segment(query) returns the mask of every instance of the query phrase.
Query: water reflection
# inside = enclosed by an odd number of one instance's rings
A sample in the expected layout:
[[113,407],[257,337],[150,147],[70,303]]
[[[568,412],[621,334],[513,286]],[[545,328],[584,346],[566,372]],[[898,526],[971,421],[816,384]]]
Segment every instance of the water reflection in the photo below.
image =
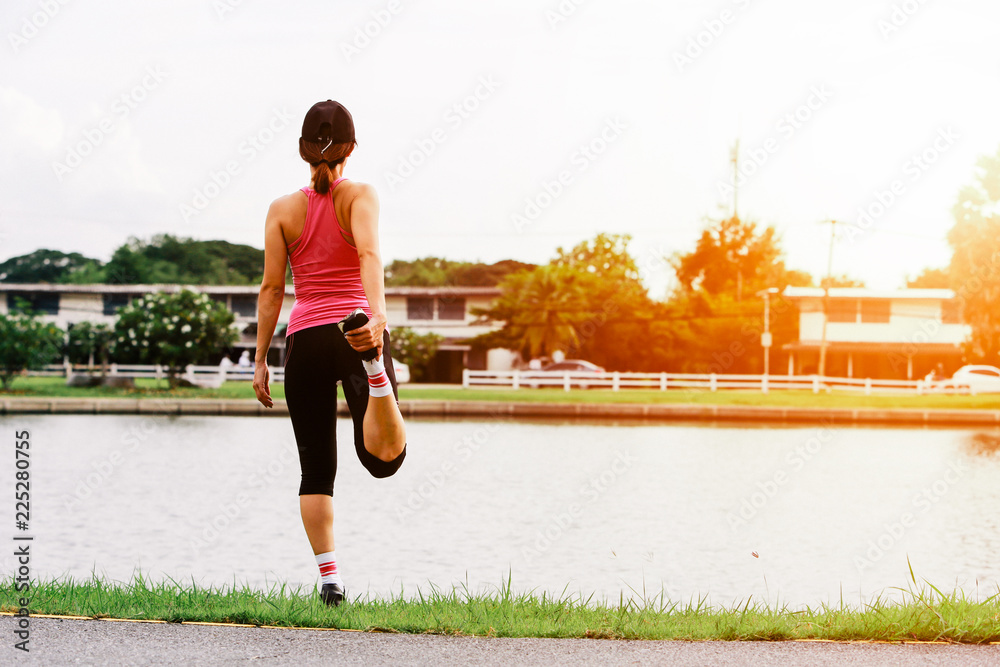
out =
[[[383,593],[468,582],[474,588],[498,584],[511,571],[515,588],[592,593],[612,599],[664,592],[675,600],[708,595],[711,603],[726,604],[752,596],[794,605],[859,601],[908,580],[907,556],[918,574],[938,586],[991,594],[1000,580],[998,507],[1000,503],[1000,431],[987,431],[719,424],[715,425],[496,420],[410,420],[407,463],[389,480],[371,479],[354,457],[349,421],[339,423],[340,461],[335,498],[337,550],[346,581],[353,590]],[[3,428],[32,428],[33,526],[36,537],[35,571],[44,576],[88,576],[92,570],[126,581],[137,567],[150,575],[215,584],[283,582],[313,586],[316,568],[297,513],[298,464],[289,421],[280,418],[33,415],[0,417]],[[0,493],[13,494],[12,480],[5,476]],[[12,558],[4,556],[4,575],[13,571]]]

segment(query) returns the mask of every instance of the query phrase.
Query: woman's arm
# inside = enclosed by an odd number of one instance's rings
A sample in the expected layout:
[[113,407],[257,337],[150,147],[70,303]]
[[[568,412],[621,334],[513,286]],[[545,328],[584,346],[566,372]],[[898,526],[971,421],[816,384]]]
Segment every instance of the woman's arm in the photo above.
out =
[[376,347],[381,355],[383,343],[383,332],[387,323],[384,287],[384,269],[379,252],[378,227],[379,201],[374,186],[359,183],[357,193],[350,204],[348,216],[359,259],[361,280],[373,316],[367,325],[344,334],[354,350],[363,351]]
[[256,344],[254,387],[258,400],[266,407],[274,407],[269,390],[269,373],[266,362],[268,352],[284,299],[287,253],[281,223],[289,212],[284,197],[272,203],[269,209],[265,223],[265,255],[264,272],[258,299],[257,345]]

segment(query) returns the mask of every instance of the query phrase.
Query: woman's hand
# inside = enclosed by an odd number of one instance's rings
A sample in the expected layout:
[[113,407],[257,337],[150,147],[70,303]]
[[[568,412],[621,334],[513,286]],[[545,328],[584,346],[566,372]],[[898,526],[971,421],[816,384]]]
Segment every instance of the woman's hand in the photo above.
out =
[[378,314],[373,314],[373,318],[368,321],[364,326],[345,332],[345,337],[353,349],[359,352],[361,352],[375,348],[379,351],[376,360],[381,356],[383,344],[383,333],[388,320],[384,315]]
[[258,401],[266,407],[273,407],[273,402],[270,395],[269,388],[269,370],[266,363],[256,363],[253,385]]

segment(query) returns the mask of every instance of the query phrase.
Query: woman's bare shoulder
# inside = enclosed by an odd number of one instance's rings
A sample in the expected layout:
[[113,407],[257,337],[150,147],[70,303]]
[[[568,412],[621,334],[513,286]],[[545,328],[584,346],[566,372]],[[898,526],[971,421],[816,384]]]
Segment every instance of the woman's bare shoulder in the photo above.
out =
[[275,199],[271,204],[269,210],[269,215],[275,215],[282,218],[293,217],[298,213],[303,212],[306,207],[308,199],[304,192],[299,190],[290,194],[281,196]]
[[338,188],[344,187],[348,202],[353,201],[359,197],[376,201],[378,200],[377,193],[373,185],[357,181],[345,180]]

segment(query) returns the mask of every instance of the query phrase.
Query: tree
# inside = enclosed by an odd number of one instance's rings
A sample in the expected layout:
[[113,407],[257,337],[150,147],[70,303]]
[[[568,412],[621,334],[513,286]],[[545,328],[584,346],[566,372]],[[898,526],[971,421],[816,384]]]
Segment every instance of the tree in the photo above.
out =
[[85,320],[74,324],[69,328],[66,353],[71,363],[92,365],[96,359],[102,365],[102,373],[107,364],[112,335],[111,329],[105,323],[94,323]]
[[952,211],[956,222],[947,235],[953,254],[948,269],[951,285],[961,306],[964,322],[971,326],[971,334],[965,345],[966,355],[973,360],[996,364],[1000,353],[1000,309],[995,308],[1000,296],[1000,217],[996,214],[1000,203],[1000,150],[995,154],[978,159],[973,183],[961,190]]
[[[759,373],[763,371],[763,352],[760,339],[764,329],[764,300],[755,294],[738,302],[732,294],[713,295],[703,291],[681,292],[673,296],[660,316],[663,325],[674,331],[675,343],[667,360],[669,369],[681,372],[730,374],[737,373]],[[773,338],[773,348],[779,350],[785,344],[798,339],[798,310],[791,302],[779,294],[771,296],[769,306],[769,329]],[[772,363],[776,360],[772,349]]]
[[409,327],[401,327],[392,329],[392,356],[408,366],[410,371],[412,381],[417,382],[421,381],[427,376],[430,362],[437,352],[438,348],[444,337],[435,333],[419,334]]
[[666,355],[670,357],[669,342],[673,340],[676,332],[656,322],[660,309],[650,298],[639,277],[638,264],[629,251],[631,235],[599,233],[592,239],[581,242],[568,251],[560,247],[552,264],[573,270],[586,277],[582,313],[574,326],[578,340],[566,350],[567,356],[589,360],[609,370],[632,371],[657,370]]
[[532,270],[511,274],[501,282],[501,296],[488,309],[472,309],[471,313],[491,321],[503,321],[504,325],[500,330],[472,339],[478,345],[488,347],[505,347],[516,350],[526,357],[550,356],[557,350],[565,351],[579,342],[574,324],[581,324],[587,313],[587,306],[584,296],[588,287],[593,287],[594,277],[569,267],[550,264]]
[[77,271],[92,270],[94,266],[99,266],[99,261],[76,253],[66,253],[56,250],[40,249],[31,253],[6,260],[0,264],[0,281],[11,283],[63,283]]
[[840,288],[846,287],[861,288],[865,287],[864,281],[857,279],[851,278],[845,274],[831,276],[828,280],[825,276],[821,281],[821,287]]
[[109,279],[108,273],[105,269],[103,263],[95,259],[88,262],[79,267],[75,268],[69,273],[62,277],[59,282],[65,284],[94,284],[114,282]]
[[212,300],[208,296],[185,289],[176,294],[158,293],[148,294],[119,309],[119,317],[114,326],[112,355],[120,363],[137,363],[160,364],[167,367],[170,387],[176,387],[179,382],[178,374],[186,365],[199,363],[220,349],[230,346],[238,340],[239,332],[231,326],[236,318],[225,306]]
[[[251,285],[259,283],[262,277],[264,251],[250,246],[218,240],[203,241],[160,234],[145,241],[133,236],[115,250],[107,264],[80,254],[43,249],[0,263],[0,281],[33,283],[37,282],[82,284],[93,283],[128,284],[155,283]],[[286,280],[290,279],[290,271],[286,270]]]
[[497,286],[502,279],[508,275],[519,271],[532,269],[536,265],[513,260],[502,260],[492,264],[476,263],[462,263],[449,269],[446,285],[463,286]]
[[53,324],[40,322],[33,313],[22,312],[15,314],[0,314],[0,384],[4,390],[8,389],[15,376],[27,369],[34,369],[58,361],[63,341],[64,332]]
[[566,266],[582,272],[598,275],[605,280],[631,281],[634,285],[641,286],[637,263],[627,250],[632,237],[628,234],[620,234],[598,233],[594,239],[579,243],[567,252],[561,247],[557,247],[557,256],[551,263],[557,266]]
[[950,277],[946,268],[933,268],[927,267],[919,275],[911,279],[907,278],[906,288],[930,288],[945,289],[950,288]]
[[571,358],[584,358],[612,370],[639,370],[656,362],[650,350],[657,349],[659,341],[649,340],[650,324],[654,318],[655,308],[638,276],[637,262],[627,251],[631,236],[602,233],[567,250],[560,247],[549,264],[509,275],[500,285],[501,295],[490,308],[471,311],[486,320],[504,323],[501,329],[475,338],[471,342],[478,347],[502,347],[520,352],[523,357],[551,356],[557,349]]
[[534,265],[512,260],[504,260],[491,264],[452,261],[434,256],[415,260],[395,260],[385,267],[385,286],[495,286],[506,276],[517,271],[534,268]]
[[148,276],[140,253],[134,250],[131,243],[120,246],[113,252],[111,259],[105,266],[107,282],[111,284],[140,284],[146,282]]
[[[765,289],[813,285],[812,277],[808,273],[786,269],[779,238],[773,227],[759,229],[757,224],[732,217],[721,221],[709,221],[692,252],[675,255],[672,262],[680,287],[671,296],[663,313],[661,327],[674,329],[677,348],[668,359],[670,368],[690,372],[739,373],[762,372],[763,355],[759,340],[763,329],[764,300],[759,294]],[[776,349],[797,337],[798,316],[794,306],[779,296],[770,300],[770,329]]]
[[790,284],[809,285],[813,282],[807,273],[786,269],[777,231],[769,225],[760,231],[756,222],[740,220],[737,216],[709,223],[699,238],[693,252],[675,255],[672,265],[683,290],[701,289],[712,295],[727,293],[733,295],[736,301],[753,296],[762,289],[773,287],[782,288]]
[[263,251],[251,246],[230,243],[220,240],[200,241],[189,238],[180,238],[167,234],[154,235],[148,242],[133,236],[123,245],[116,249],[105,268],[109,282],[128,284],[153,284],[157,283],[245,285],[259,283],[262,276],[263,266]]
[[434,257],[428,257],[411,261],[401,260],[394,260],[384,269],[386,286],[439,286],[446,285],[448,272],[453,262],[445,259]]

